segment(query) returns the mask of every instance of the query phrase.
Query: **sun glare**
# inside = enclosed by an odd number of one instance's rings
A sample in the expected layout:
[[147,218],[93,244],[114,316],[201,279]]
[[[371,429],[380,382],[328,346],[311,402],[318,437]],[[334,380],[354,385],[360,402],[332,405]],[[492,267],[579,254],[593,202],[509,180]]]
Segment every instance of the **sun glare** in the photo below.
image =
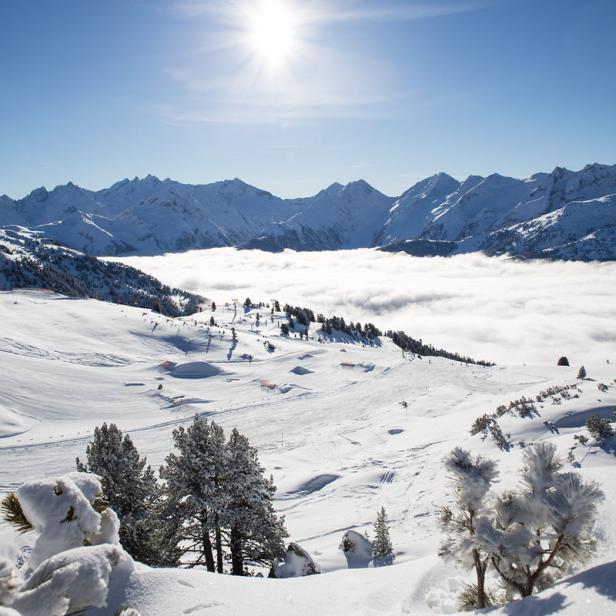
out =
[[297,43],[297,22],[291,6],[283,0],[265,0],[255,3],[254,9],[249,17],[248,30],[248,44],[261,62],[271,69],[279,69],[288,63]]

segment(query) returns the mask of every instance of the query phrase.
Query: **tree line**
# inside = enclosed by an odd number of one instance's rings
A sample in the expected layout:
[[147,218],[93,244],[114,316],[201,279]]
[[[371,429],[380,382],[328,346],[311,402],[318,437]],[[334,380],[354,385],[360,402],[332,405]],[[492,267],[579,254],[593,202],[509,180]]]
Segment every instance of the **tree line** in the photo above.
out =
[[[372,323],[347,323],[343,317],[334,316],[327,317],[320,313],[315,315],[314,311],[309,308],[285,304],[283,309],[289,323],[286,330],[295,326],[294,319],[307,330],[312,322],[320,324],[320,330],[323,334],[331,336],[335,330],[357,339],[364,339],[370,343],[376,338],[383,335],[391,339],[393,343],[404,351],[413,353],[420,356],[433,356],[442,357],[460,362],[484,366],[493,366],[494,364],[486,361],[478,360],[426,344],[421,339],[417,340],[402,331],[387,330],[384,333]],[[276,300],[275,305],[280,306]]]

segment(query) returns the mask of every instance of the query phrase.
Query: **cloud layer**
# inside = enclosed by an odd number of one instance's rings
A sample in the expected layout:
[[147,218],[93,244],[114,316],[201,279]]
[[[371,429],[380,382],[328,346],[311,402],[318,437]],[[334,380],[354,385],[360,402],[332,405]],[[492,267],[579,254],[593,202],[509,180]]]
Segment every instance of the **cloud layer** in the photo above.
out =
[[501,363],[555,363],[560,355],[567,355],[574,365],[596,361],[616,363],[616,263],[576,263],[520,262],[474,254],[445,258],[417,258],[367,249],[350,251],[269,254],[259,251],[241,251],[225,248],[149,257],[132,257],[119,260],[150,273],[168,284],[203,294],[220,304],[235,298],[267,301],[272,298],[362,322],[371,321],[381,328],[402,329],[413,336],[446,349]]

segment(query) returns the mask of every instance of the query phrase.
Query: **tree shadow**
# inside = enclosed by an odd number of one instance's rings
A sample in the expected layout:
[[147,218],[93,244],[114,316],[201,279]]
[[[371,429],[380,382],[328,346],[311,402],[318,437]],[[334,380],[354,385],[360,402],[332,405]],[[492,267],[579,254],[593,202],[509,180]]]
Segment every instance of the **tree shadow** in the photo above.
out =
[[517,600],[489,610],[486,610],[481,613],[489,614],[495,610],[500,610],[500,613],[512,616],[545,616],[557,613],[566,607],[565,601],[566,597],[560,593],[556,592],[548,597],[544,597],[537,595],[532,595],[524,599]]
[[[567,597],[558,591],[547,596],[535,595],[482,611],[483,614],[490,614],[498,610],[503,614],[510,616],[544,616],[557,613],[572,603],[565,604]],[[616,560],[590,568],[560,582],[556,588],[570,587],[580,583],[584,588],[592,589],[598,594],[616,602]]]
[[581,572],[567,579],[564,583],[570,586],[574,584],[581,584],[585,587],[594,589],[598,593],[616,602],[616,561],[601,564]]

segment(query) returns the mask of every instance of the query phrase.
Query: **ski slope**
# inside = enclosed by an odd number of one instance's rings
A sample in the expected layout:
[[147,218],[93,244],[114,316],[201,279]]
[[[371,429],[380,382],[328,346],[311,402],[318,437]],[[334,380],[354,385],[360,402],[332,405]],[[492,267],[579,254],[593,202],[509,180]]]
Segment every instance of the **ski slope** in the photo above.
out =
[[[130,432],[135,444],[153,465],[159,465],[170,450],[173,427],[190,422],[195,414],[206,415],[229,430],[236,425],[259,448],[261,460],[278,485],[276,509],[285,515],[291,539],[301,544],[321,566],[325,575],[293,580],[233,579],[200,571],[139,569],[111,598],[115,605],[96,613],[113,614],[118,605],[131,605],[147,615],[192,614],[420,614],[456,612],[456,595],[469,576],[444,562],[436,555],[440,539],[435,512],[448,501],[449,488],[441,458],[457,444],[499,460],[500,489],[515,484],[522,442],[547,441],[555,443],[564,459],[590,413],[610,414],[616,405],[616,357],[584,361],[589,379],[577,381],[578,366],[533,365],[482,367],[459,364],[446,359],[406,356],[385,337],[374,347],[343,337],[320,342],[314,325],[309,340],[279,336],[283,313],[271,316],[268,309],[236,310],[217,297],[218,309],[174,320],[149,311],[91,300],[70,299],[41,291],[0,292],[0,492],[10,491],[24,481],[73,470],[75,456],[83,456],[94,427],[107,420]],[[587,570],[552,590],[501,611],[508,614],[543,614],[558,610],[572,615],[614,609],[616,595],[614,552],[616,545],[616,456],[593,446],[574,452],[584,478],[598,480],[607,496],[598,525],[601,549]],[[370,532],[379,507],[386,507],[392,523],[392,539],[397,555],[394,567],[350,571],[338,546],[345,529]],[[579,397],[567,400],[553,395],[537,406],[539,416],[524,419],[505,415],[499,422],[514,444],[511,452],[501,452],[491,440],[469,435],[470,426],[478,416],[523,395],[532,398],[549,387],[576,384]],[[0,526],[0,554],[12,554],[29,539]],[[609,384],[608,392],[599,392],[597,383]],[[219,326],[207,326],[212,314]],[[261,327],[255,326],[257,311],[261,316]]]

